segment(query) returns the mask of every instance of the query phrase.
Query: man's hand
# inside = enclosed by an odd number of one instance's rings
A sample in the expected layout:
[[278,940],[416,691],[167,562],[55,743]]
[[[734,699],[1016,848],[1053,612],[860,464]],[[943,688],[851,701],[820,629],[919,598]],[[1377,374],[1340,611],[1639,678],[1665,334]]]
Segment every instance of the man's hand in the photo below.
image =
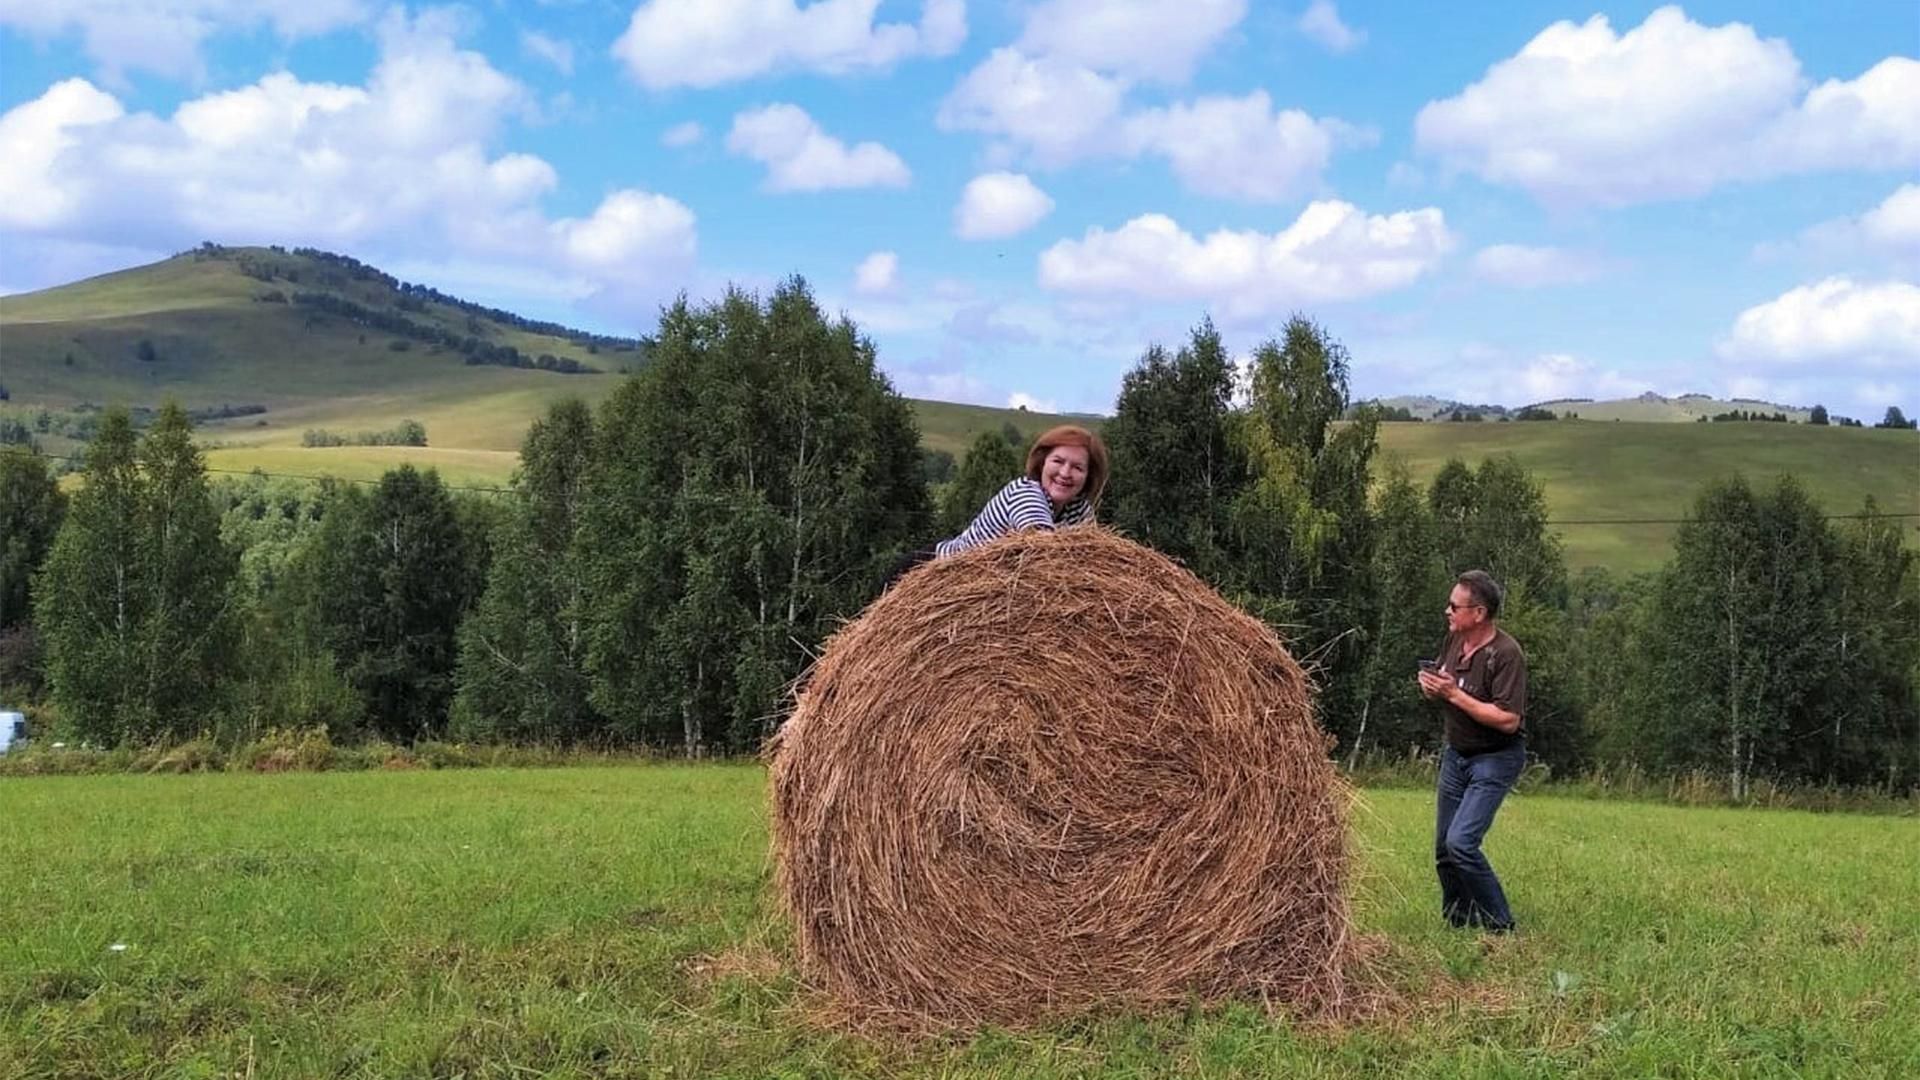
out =
[[1423,671],[1418,673],[1417,677],[1422,695],[1430,699],[1450,700],[1461,691],[1449,675],[1438,672]]

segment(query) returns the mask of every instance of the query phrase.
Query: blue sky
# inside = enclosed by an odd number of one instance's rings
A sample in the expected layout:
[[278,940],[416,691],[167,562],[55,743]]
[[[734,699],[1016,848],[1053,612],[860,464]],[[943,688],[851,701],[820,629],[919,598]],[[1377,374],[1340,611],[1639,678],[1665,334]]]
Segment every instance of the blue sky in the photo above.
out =
[[1238,0],[575,0],[412,7],[358,0],[0,0],[0,289],[19,292],[150,260],[203,241],[324,246],[469,298],[613,333],[648,332],[664,299],[806,276],[825,305],[865,327],[899,388],[913,396],[1106,412],[1125,371],[1149,342],[1176,343],[1209,314],[1241,354],[1300,311],[1349,346],[1358,396],[1421,393],[1514,405],[1558,397],[1694,391],[1812,404],[1875,421],[1890,403],[1920,413],[1920,20],[1911,2],[1454,5]]

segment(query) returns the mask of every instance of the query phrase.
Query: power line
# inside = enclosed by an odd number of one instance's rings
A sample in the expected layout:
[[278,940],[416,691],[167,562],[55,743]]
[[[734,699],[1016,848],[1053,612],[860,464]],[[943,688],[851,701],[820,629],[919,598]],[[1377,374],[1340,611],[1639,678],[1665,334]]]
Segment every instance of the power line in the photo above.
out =
[[[1686,518],[1581,518],[1559,519],[1548,518],[1546,524],[1554,527],[1675,525],[1691,523],[1724,523],[1718,519]],[[376,486],[382,481],[329,475],[293,474],[266,471],[262,469],[226,469],[205,466],[205,472],[238,476],[258,475],[270,478],[303,480],[313,482],[330,481]],[[1853,513],[1821,515],[1824,521],[1881,520],[1905,520],[1920,519],[1920,512],[1878,512],[1871,514]],[[513,494],[510,488],[442,483],[449,490],[496,494]],[[84,463],[85,457],[37,452],[37,456],[53,460]]]

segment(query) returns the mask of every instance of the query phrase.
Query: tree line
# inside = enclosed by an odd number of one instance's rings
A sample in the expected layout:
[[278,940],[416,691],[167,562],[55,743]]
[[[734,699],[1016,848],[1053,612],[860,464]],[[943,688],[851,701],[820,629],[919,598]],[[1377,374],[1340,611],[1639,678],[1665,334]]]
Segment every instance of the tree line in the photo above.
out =
[[[397,468],[372,486],[250,478],[209,485],[184,412],[168,407],[140,434],[122,412],[106,413],[87,454],[85,483],[67,497],[26,449],[0,454],[0,686],[47,697],[67,734],[101,744],[323,727],[332,736],[670,748],[689,754],[752,752],[779,722],[787,690],[835,627],[871,600],[900,553],[960,529],[1021,464],[1005,432],[984,432],[935,491],[910,407],[877,369],[873,347],[849,321],[828,319],[796,279],[761,298],[741,293],[663,312],[651,361],[597,409],[564,401],[531,426],[508,496],[488,499],[449,490],[432,471]],[[1530,654],[1532,749],[1556,771],[1626,761],[1654,770],[1712,770],[1737,794],[1757,779],[1913,789],[1920,769],[1920,573],[1896,526],[1869,505],[1860,519],[1831,523],[1797,481],[1720,480],[1703,491],[1658,574],[1568,573],[1540,485],[1512,457],[1450,462],[1425,484],[1378,453],[1378,413],[1349,407],[1347,351],[1306,318],[1256,347],[1244,382],[1210,322],[1177,348],[1150,347],[1125,378],[1106,432],[1115,463],[1103,519],[1175,558],[1281,633],[1318,678],[1320,719],[1348,758],[1433,749],[1439,724],[1413,687],[1414,659],[1433,655],[1444,629],[1441,607],[1453,574],[1485,567],[1509,589],[1502,620]]]

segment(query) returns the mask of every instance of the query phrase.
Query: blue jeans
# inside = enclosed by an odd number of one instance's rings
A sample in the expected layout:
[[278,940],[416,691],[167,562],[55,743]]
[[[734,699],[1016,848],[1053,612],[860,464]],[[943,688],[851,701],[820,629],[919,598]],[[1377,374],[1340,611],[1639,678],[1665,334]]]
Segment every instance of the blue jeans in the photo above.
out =
[[1524,745],[1467,757],[1448,746],[1442,750],[1437,788],[1436,866],[1442,894],[1443,913],[1451,925],[1505,931],[1513,929],[1513,917],[1498,878],[1480,846],[1503,799],[1513,787],[1526,763]]

